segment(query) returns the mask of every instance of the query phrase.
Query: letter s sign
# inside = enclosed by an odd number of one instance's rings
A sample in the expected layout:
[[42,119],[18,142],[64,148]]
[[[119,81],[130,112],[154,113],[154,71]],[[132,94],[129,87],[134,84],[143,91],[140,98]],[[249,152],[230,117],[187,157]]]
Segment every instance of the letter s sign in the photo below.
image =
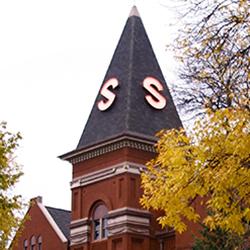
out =
[[161,83],[156,79],[152,77],[146,77],[143,82],[143,87],[152,95],[146,95],[145,98],[150,105],[156,109],[163,109],[166,105],[166,98],[160,93],[157,91],[163,91],[163,87]]
[[116,78],[112,78],[108,80],[104,83],[104,84],[100,92],[101,95],[107,99],[105,100],[100,100],[97,105],[99,110],[101,111],[105,111],[106,110],[111,106],[114,101],[116,97],[116,95],[107,88],[113,87],[112,88],[114,89],[119,85],[118,80]]

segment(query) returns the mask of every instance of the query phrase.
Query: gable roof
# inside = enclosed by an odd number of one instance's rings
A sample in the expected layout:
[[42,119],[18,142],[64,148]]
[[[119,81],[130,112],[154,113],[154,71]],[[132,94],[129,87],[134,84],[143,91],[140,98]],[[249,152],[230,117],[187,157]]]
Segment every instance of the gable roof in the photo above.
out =
[[[35,217],[31,216],[31,211],[38,208],[49,224],[57,235],[63,244],[64,243],[68,243],[70,240],[70,228],[71,212],[67,210],[50,207],[44,206],[42,202],[42,196],[38,196],[33,198],[30,201],[30,205],[27,212],[26,211],[25,217],[29,219],[26,221],[33,221],[33,217],[34,219],[34,223],[36,223],[39,219],[36,212],[35,213]],[[19,228],[10,245],[10,250],[15,244],[19,238],[18,236],[17,238],[18,233],[22,232]],[[33,235],[34,231],[31,231],[33,227],[30,228],[25,226],[25,230],[28,230],[28,235]],[[17,245],[18,249],[22,246],[21,245]],[[19,243],[23,245],[23,241]],[[16,249],[15,246],[14,249]]]
[[69,236],[70,234],[70,230],[71,212],[67,210],[61,209],[45,206],[43,205],[42,198],[43,197],[39,196],[32,199],[31,200],[31,205],[30,209],[32,207],[32,203],[35,203],[39,208],[55,232],[61,240],[64,243],[70,240]]
[[70,238],[70,228],[71,212],[67,210],[60,209],[46,206],[45,208],[47,209],[49,213],[64,235],[69,241]]
[[[125,26],[112,59],[103,81],[102,88],[106,81],[112,78],[116,78],[120,85],[112,91],[116,95],[116,99],[110,108],[104,111],[100,111],[97,106],[97,103],[104,98],[99,92],[80,139],[77,146],[77,150],[89,147],[96,144],[124,135],[130,135],[145,139],[156,140],[155,133],[164,128],[168,129],[181,127],[182,124],[170,93],[153,50],[137,9],[134,5]],[[163,109],[159,110],[154,109],[146,102],[145,97],[148,93],[142,86],[144,78],[152,76],[160,81],[164,88],[161,93],[166,97],[167,104]]]

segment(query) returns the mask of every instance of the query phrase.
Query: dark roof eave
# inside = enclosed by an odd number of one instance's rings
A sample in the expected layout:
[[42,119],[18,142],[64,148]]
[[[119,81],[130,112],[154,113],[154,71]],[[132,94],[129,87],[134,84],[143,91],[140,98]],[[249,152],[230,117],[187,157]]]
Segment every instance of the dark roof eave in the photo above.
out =
[[93,144],[90,144],[82,148],[73,150],[65,154],[58,156],[61,160],[64,160],[69,161],[75,157],[76,157],[82,154],[104,146],[109,145],[118,141],[121,141],[127,139],[134,141],[142,142],[143,143],[153,145],[157,142],[157,137],[153,136],[144,136],[146,135],[135,133],[130,132],[126,133],[114,136],[104,141],[97,142]]

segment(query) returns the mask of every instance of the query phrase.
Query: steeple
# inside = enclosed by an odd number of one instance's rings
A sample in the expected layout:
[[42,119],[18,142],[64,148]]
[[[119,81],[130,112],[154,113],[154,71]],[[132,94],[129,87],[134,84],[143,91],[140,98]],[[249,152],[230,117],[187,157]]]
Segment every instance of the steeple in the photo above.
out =
[[169,91],[136,7],[134,6],[131,11],[96,99],[91,112],[76,149],[59,157],[73,164],[71,187],[72,193],[72,214],[70,228],[70,249],[97,249],[108,250],[110,245],[115,250],[122,249],[133,250],[131,249],[159,250],[168,245],[175,247],[175,233],[167,230],[162,231],[155,221],[157,214],[146,211],[141,207],[139,200],[142,194],[140,174],[145,171],[145,164],[157,154],[154,146],[156,141],[155,133],[164,128],[168,129],[181,127],[182,125]]
[[129,17],[134,16],[140,17],[140,15],[136,6],[133,6],[130,12]]
[[117,137],[127,135],[150,140],[155,140],[155,133],[164,128],[168,129],[181,127],[182,125],[171,96],[156,58],[137,9],[134,5],[131,11],[109,66],[87,122],[78,144],[77,149],[81,149],[107,141]]

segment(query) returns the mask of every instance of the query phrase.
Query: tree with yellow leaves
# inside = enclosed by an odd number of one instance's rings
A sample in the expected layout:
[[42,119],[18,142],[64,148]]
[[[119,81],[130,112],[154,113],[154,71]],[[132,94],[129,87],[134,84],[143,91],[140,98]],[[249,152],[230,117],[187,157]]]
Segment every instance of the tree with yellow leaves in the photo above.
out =
[[178,10],[181,14],[180,22],[183,22],[183,27],[179,30],[177,39],[170,48],[174,49],[176,57],[180,63],[180,79],[183,79],[174,88],[179,106],[186,111],[196,112],[202,112],[205,106],[213,110],[229,107],[236,107],[240,106],[250,109],[249,102],[246,107],[246,101],[250,99],[250,5],[250,0],[202,0],[176,0],[181,3]]
[[[159,141],[157,145],[158,156],[147,164],[148,171],[142,174],[142,185],[144,190],[144,194],[141,202],[144,207],[158,210],[162,210],[166,213],[162,217],[158,218],[161,225],[172,227],[180,233],[186,230],[185,219],[196,222],[203,222],[212,230],[218,228],[234,233],[243,235],[249,231],[250,227],[250,112],[246,110],[229,108],[219,110],[215,112],[208,112],[204,119],[196,123],[192,133],[187,135],[183,129],[179,130],[174,129],[172,130],[161,132]],[[193,203],[200,196],[204,206],[209,212],[205,218],[201,218],[199,214],[194,208]]]
[[[186,220],[202,223],[219,241],[224,232],[232,239],[238,238],[241,243],[250,233],[250,70],[250,0],[244,0],[180,0],[182,9],[185,13],[182,17],[185,25],[173,46],[176,56],[180,60],[181,68],[180,76],[182,85],[176,88],[178,104],[186,111],[202,112],[202,114],[189,133],[181,129],[174,129],[160,132],[157,146],[158,156],[147,164],[147,172],[142,174],[142,185],[144,192],[141,203],[146,209],[163,210],[163,215],[158,219],[161,226],[169,226],[181,233],[187,229]],[[207,213],[205,217],[200,215],[194,203],[201,203]],[[228,249],[218,245],[217,249]]]
[[20,195],[13,195],[14,186],[19,179],[22,174],[20,167],[15,160],[15,151],[18,146],[18,142],[21,138],[20,133],[13,134],[8,131],[7,132],[6,123],[0,121],[0,250],[6,250],[15,230],[19,228],[21,224],[23,213],[22,215],[23,202]]

